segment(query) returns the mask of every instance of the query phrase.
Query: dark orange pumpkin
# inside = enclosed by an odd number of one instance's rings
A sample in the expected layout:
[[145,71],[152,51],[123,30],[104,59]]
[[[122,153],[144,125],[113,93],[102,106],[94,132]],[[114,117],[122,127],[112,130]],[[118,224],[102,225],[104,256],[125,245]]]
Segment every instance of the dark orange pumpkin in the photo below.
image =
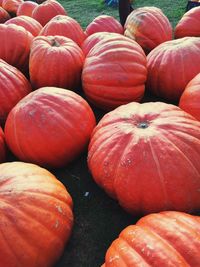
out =
[[124,35],[138,42],[142,47],[146,53],[148,53],[157,46],[162,43],[168,41],[172,39],[172,27],[167,17],[163,14],[162,10],[156,7],[142,7],[138,8],[131,12],[127,19],[124,27],[125,29]]
[[147,74],[146,63],[146,57],[141,47],[134,41],[122,35],[118,35],[99,41],[88,54],[85,61],[82,74],[82,81],[83,89],[88,99],[96,106],[106,110],[110,110],[115,108],[120,105],[128,103],[132,101],[140,101],[143,96],[145,88],[144,84],[145,84]]
[[1,198],[0,213],[1,219],[0,230],[1,234],[0,243],[1,248],[0,251],[1,266],[8,267],[20,266],[35,267],[48,267],[53,266],[60,257],[70,236],[73,224],[72,201],[71,197],[62,183],[55,178],[55,176],[48,171],[38,166],[31,164],[19,162],[8,163],[0,164],[0,185]]
[[21,26],[28,31],[35,37],[36,36],[39,34],[42,28],[41,24],[39,22],[32,18],[28,16],[24,16],[24,15],[22,16],[18,16],[13,18],[9,20],[5,23],[7,25],[12,24],[16,25]]
[[13,107],[25,96],[29,93],[31,92],[31,87],[29,82],[26,78],[19,70],[0,59],[0,124],[5,122],[6,119],[8,114]]
[[17,11],[17,16],[23,16],[21,15],[32,17],[32,13],[35,7],[36,7],[39,5],[35,2],[31,1],[28,1],[21,3],[18,8]]
[[4,23],[5,22],[11,18],[9,14],[6,10],[1,7],[0,8],[0,23]]
[[68,38],[63,36],[39,36],[34,39],[31,49],[29,64],[30,73],[30,77],[31,83],[35,89],[45,86],[55,86],[63,88],[71,89],[75,89],[80,83],[81,78],[81,74],[84,61],[84,56],[82,51],[78,45],[75,42]]
[[47,0],[42,3],[35,8],[32,13],[32,17],[38,21],[39,21],[42,26],[45,26],[51,19],[57,15],[67,15],[67,13],[64,8],[58,1],[54,0]]
[[90,35],[97,32],[112,32],[116,33],[123,34],[124,30],[122,26],[119,22],[118,20],[111,16],[105,15],[101,15],[97,17],[87,26],[85,31],[87,35]]
[[8,63],[16,67],[21,70],[21,71],[26,72],[28,68],[28,64],[29,58],[30,48],[33,38],[32,34],[31,34],[22,27],[21,26],[13,25],[8,25],[0,24],[0,58],[4,60]]
[[184,91],[180,99],[179,106],[179,107],[195,117],[196,119],[200,121],[200,74],[199,74],[189,82]]
[[91,133],[95,125],[95,117],[90,107],[84,99],[75,93],[71,91],[59,88],[47,87],[45,88],[41,88],[31,93],[22,99],[12,110],[8,116],[5,127],[5,134],[7,143],[13,153],[22,161],[30,162],[49,167],[59,167],[67,164],[78,156],[86,147],[89,141]]
[[168,211],[155,214],[151,214],[142,218],[134,225],[129,226],[122,231],[117,239],[110,246],[106,254],[105,263],[102,267],[124,267],[128,266],[133,267],[170,267],[174,266],[179,267],[198,267],[200,262],[200,256],[199,252],[200,248],[200,221],[199,217],[179,212]]
[[7,12],[13,16],[15,16],[17,12],[17,10],[20,4],[24,2],[23,0],[3,0],[2,2],[2,6]]
[[174,35],[175,33],[175,38],[182,38],[187,36],[200,37],[200,18],[199,20],[200,14],[200,6],[191,9],[183,15],[183,16],[180,21],[176,24]]
[[0,163],[4,162],[6,158],[6,148],[4,134],[2,129],[0,126]]
[[177,102],[182,94],[185,88],[189,81],[195,77],[200,71],[200,38],[194,37],[186,37],[180,39],[169,41],[162,44],[155,48],[147,57],[148,78],[147,79],[147,89],[155,95],[163,98],[169,101]]
[[43,28],[40,33],[40,35],[48,36],[52,36],[59,35],[67,37],[71,39],[80,46],[85,39],[86,37],[86,35],[83,30],[79,23],[74,19],[68,16],[61,15],[57,15],[46,24]]
[[154,212],[158,212],[164,210],[175,210],[192,212],[200,210],[200,122],[176,106],[159,102],[151,102],[142,104],[136,103],[130,103],[120,107],[106,114],[94,130],[90,141],[88,157],[88,165],[94,179],[110,196],[117,199],[119,203],[124,209],[133,214],[141,214]]

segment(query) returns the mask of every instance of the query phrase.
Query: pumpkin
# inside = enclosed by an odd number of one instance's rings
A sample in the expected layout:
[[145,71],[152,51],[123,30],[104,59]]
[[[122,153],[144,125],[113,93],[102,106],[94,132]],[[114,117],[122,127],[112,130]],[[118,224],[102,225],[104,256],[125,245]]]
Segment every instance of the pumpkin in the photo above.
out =
[[121,35],[118,35],[102,40],[96,44],[86,57],[82,74],[82,85],[86,96],[90,102],[104,110],[110,110],[115,108],[120,105],[128,103],[132,101],[140,101],[143,96],[145,88],[144,84],[147,76],[146,57],[141,47],[134,41]]
[[95,125],[95,117],[90,107],[84,99],[75,93],[71,91],[59,88],[45,87],[37,90],[24,97],[10,112],[6,121],[5,130],[6,142],[13,153],[22,161],[30,162],[49,167],[59,167],[64,166],[79,156],[81,152],[85,149],[89,141],[91,133]]
[[74,19],[68,16],[61,15],[57,15],[48,22],[43,28],[40,33],[40,35],[46,36],[50,35],[51,36],[59,35],[67,37],[71,39],[80,46],[85,39],[86,37],[86,35],[78,22]]
[[22,27],[21,26],[13,25],[8,25],[0,24],[0,58],[4,60],[11,65],[12,65],[24,72],[27,72],[29,58],[30,48],[33,38],[32,34],[31,34]]
[[124,30],[122,26],[118,20],[111,16],[105,15],[101,15],[97,17],[87,26],[85,31],[87,35],[90,35],[97,32],[112,32],[116,33],[123,34]]
[[200,18],[199,20],[200,14],[200,6],[191,9],[183,15],[183,16],[177,24],[175,28],[174,35],[175,33],[175,38],[182,38],[187,36],[200,37]]
[[5,24],[7,25],[12,24],[16,25],[21,26],[32,34],[34,37],[38,35],[40,32],[42,28],[41,24],[37,21],[34,19],[28,16],[18,16],[8,20]]
[[20,4],[24,2],[23,0],[3,0],[2,2],[2,6],[10,15],[15,16],[17,12],[17,10]]
[[101,32],[97,32],[87,37],[83,43],[82,42],[81,48],[85,56],[87,56],[87,55],[94,46],[100,41],[106,39],[114,38],[118,37],[120,38],[118,33]]
[[70,39],[66,37],[62,36],[39,36],[34,39],[31,49],[29,64],[30,74],[30,79],[32,84],[35,89],[40,87],[47,86],[55,86],[63,88],[71,89],[75,89],[80,84],[81,76],[82,69],[84,61],[84,56],[82,51],[78,45]]
[[136,9],[130,13],[126,20],[124,28],[125,28],[124,35],[138,42],[142,47],[146,53],[148,53],[157,46],[162,43],[168,41],[172,39],[172,27],[167,17],[163,14],[162,10],[156,7],[142,7]]
[[200,222],[199,217],[180,212],[167,211],[159,213],[147,215],[139,220],[135,225],[131,225],[127,227],[122,231],[117,239],[110,246],[106,254],[105,263],[102,267],[119,267],[132,266],[137,267],[141,266],[146,267],[156,267],[160,266],[164,267],[175,266],[184,266],[199,267],[200,257],[199,251],[200,247]]
[[5,122],[6,119],[8,114],[13,107],[25,96],[29,93],[31,92],[31,87],[29,82],[26,78],[19,70],[0,59],[0,124]]
[[179,106],[182,109],[192,115],[198,120],[200,121],[200,74],[199,74],[193,78],[188,84],[185,89],[180,99]]
[[58,1],[54,0],[47,0],[42,3],[35,8],[32,13],[32,17],[38,21],[39,21],[42,26],[45,26],[51,19],[57,15],[67,15],[67,13],[64,8]]
[[0,128],[0,163],[4,162],[6,158],[6,149],[5,140],[4,133],[1,127]]
[[12,162],[0,164],[1,204],[0,212],[1,216],[1,222],[0,226],[1,236],[0,242],[1,248],[0,252],[1,266],[11,267],[18,266],[41,267],[48,267],[53,266],[60,257],[70,236],[73,224],[72,201],[71,197],[62,183],[55,178],[55,176],[48,171],[36,165],[20,162]]
[[23,16],[21,15],[32,17],[32,13],[35,7],[36,7],[39,5],[35,2],[31,1],[28,1],[21,3],[18,8],[17,11],[17,16]]
[[118,200],[119,204],[127,211],[132,214],[142,214],[154,212],[158,212],[163,210],[198,211],[200,207],[200,129],[200,122],[190,115],[183,111],[177,106],[160,102],[152,102],[140,104],[135,102],[122,106],[106,114],[100,121],[94,130],[90,142],[88,156],[88,165],[92,175],[97,184],[103,188],[110,196]]
[[9,14],[6,10],[1,7],[0,8],[0,23],[4,23],[5,22],[11,18]]
[[155,95],[162,98],[172,102],[178,102],[185,88],[189,81],[195,77],[200,71],[200,39],[196,37],[186,37],[183,38],[166,42],[160,45],[150,52],[147,58],[147,63],[148,73],[146,86],[149,91]]

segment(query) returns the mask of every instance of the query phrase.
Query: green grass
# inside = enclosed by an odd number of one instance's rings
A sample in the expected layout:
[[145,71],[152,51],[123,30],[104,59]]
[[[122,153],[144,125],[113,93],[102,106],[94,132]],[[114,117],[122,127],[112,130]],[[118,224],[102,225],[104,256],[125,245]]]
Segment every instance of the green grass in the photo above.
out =
[[[119,19],[118,10],[117,8],[108,8],[103,2],[103,0],[58,0],[64,6],[68,13],[68,15],[76,19],[82,26],[84,28],[96,17],[101,14],[105,14],[114,16],[115,18]],[[174,27],[180,18],[181,18],[185,11],[186,3],[188,3],[184,0],[168,1],[170,0],[135,0],[133,4],[134,8],[145,6],[155,6],[161,8],[172,24]]]

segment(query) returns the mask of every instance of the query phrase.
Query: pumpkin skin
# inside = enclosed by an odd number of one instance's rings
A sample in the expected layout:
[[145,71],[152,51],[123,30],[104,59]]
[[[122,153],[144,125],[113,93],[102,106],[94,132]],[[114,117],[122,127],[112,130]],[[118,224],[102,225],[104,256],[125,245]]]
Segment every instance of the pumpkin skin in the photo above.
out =
[[179,107],[193,116],[198,120],[200,121],[200,74],[199,74],[193,78],[188,84],[185,89],[180,99],[179,106]]
[[23,16],[21,15],[32,17],[32,13],[35,7],[39,6],[38,5],[36,2],[28,1],[21,3],[18,8],[17,11],[17,16]]
[[0,58],[4,60],[11,65],[15,66],[17,68],[23,72],[27,72],[28,66],[30,48],[33,38],[32,34],[31,34],[22,27],[21,26],[0,24]]
[[200,13],[200,7],[196,7],[191,9],[187,12],[186,12],[177,24],[174,32],[175,38],[182,38],[187,36],[200,37],[200,19],[199,21]]
[[4,162],[6,158],[6,149],[5,140],[4,133],[1,127],[0,128],[0,163]]
[[34,19],[28,16],[18,16],[8,20],[5,24],[7,25],[12,24],[16,25],[21,26],[29,32],[35,37],[35,36],[39,35],[40,31],[41,31],[42,27],[40,23]]
[[146,57],[141,47],[134,41],[121,35],[114,37],[105,39],[97,43],[89,53],[86,58],[85,61],[82,74],[82,83],[83,89],[88,100],[98,107],[105,110],[110,110],[115,108],[120,105],[135,101],[140,101],[143,96],[145,88],[144,84],[145,84],[147,74],[146,61]]
[[80,47],[86,37],[86,35],[78,22],[72,18],[68,16],[61,15],[57,15],[48,22],[43,28],[40,33],[40,35],[47,36],[52,36],[59,35],[64,36],[69,38],[79,45]]
[[153,49],[160,44],[167,41],[172,40],[172,27],[167,17],[163,14],[162,10],[156,7],[141,7],[131,12],[129,16],[127,17],[124,28],[125,28],[124,35],[138,42],[142,47],[147,54]]
[[87,26],[85,31],[88,36],[94,33],[99,32],[112,32],[116,33],[123,34],[124,30],[122,26],[119,22],[119,21],[114,18],[114,17],[106,15],[101,15],[97,17]]
[[53,88],[48,87],[44,88],[41,88],[31,93],[20,101],[10,112],[6,121],[5,130],[6,141],[11,150],[19,159],[23,161],[35,163],[42,166],[53,167],[60,167],[66,165],[77,157],[86,147],[89,142],[90,136],[95,124],[95,117],[90,107],[84,99],[75,93],[71,91],[59,88]]
[[10,111],[19,101],[20,100],[29,93],[31,92],[31,87],[29,82],[26,78],[19,70],[0,59],[0,123],[4,124],[7,117],[7,116]]
[[[39,36],[35,38],[32,44],[29,62],[30,78],[33,88],[39,88],[45,86],[55,86],[63,88],[72,89],[72,90],[79,86],[81,78],[81,74],[84,61],[84,56],[82,51],[78,45],[70,39],[66,37],[62,36]],[[48,75],[51,73],[53,75]],[[37,63],[40,62],[40,64]]]
[[189,81],[195,77],[200,71],[200,39],[196,37],[186,37],[183,38],[166,42],[160,45],[148,54],[147,59],[147,63],[148,73],[146,86],[148,90],[152,93],[157,96],[173,102],[178,102],[185,88]]
[[[54,266],[55,262],[59,259],[64,250],[65,245],[70,236],[73,224],[72,201],[71,197],[62,183],[56,179],[56,177],[48,171],[36,165],[20,162],[12,162],[10,163],[4,163],[0,165],[1,197],[1,206],[0,210],[1,218],[1,222],[0,229],[3,237],[0,239],[1,249],[0,253],[1,261],[1,266],[12,267],[19,267],[23,266],[36,267],[47,267]],[[16,262],[16,258],[21,260]]]
[[67,15],[67,13],[64,8],[58,1],[54,0],[48,0],[39,5],[33,10],[32,15],[33,18],[40,22],[41,25],[44,26],[54,17],[57,15]]
[[1,7],[0,8],[0,23],[4,23],[5,22],[11,18],[9,14],[6,10]]
[[[199,190],[200,186],[200,122],[190,115],[186,113],[176,106],[159,102],[153,102],[141,104],[133,102],[118,108],[104,116],[94,130],[90,142],[88,156],[88,165],[93,177],[97,184],[103,188],[110,196],[118,200],[119,204],[128,212],[134,214],[143,214],[165,210],[173,210],[186,211],[190,212],[199,210],[200,206],[200,194]],[[176,164],[173,163],[176,158]]]
[[147,215],[139,220],[135,225],[131,225],[127,227],[122,231],[117,239],[110,246],[106,254],[105,263],[102,267],[123,267],[128,266],[141,267],[155,267],[160,266],[164,267],[175,266],[184,266],[199,267],[200,257],[199,251],[200,247],[200,222],[199,217],[180,212],[167,211],[159,213]]
[[2,6],[10,15],[15,16],[17,12],[17,10],[20,4],[24,2],[23,0],[3,0],[2,2]]

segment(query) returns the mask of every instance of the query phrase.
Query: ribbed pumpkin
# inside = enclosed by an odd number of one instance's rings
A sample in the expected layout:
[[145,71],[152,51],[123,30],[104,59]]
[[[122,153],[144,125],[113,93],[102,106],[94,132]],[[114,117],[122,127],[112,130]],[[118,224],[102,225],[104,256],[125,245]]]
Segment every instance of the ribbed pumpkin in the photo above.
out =
[[18,8],[17,11],[17,16],[21,16],[23,15],[27,16],[32,17],[32,13],[35,7],[36,7],[39,5],[35,2],[31,1],[27,1],[22,3],[21,3]]
[[20,4],[24,2],[23,0],[3,0],[2,2],[2,6],[7,12],[13,16],[15,16],[17,12],[17,10]]
[[46,24],[43,28],[40,33],[40,35],[48,36],[52,36],[59,35],[67,37],[71,39],[80,46],[86,38],[86,35],[83,30],[79,23],[74,19],[68,16],[61,15],[57,15]]
[[128,266],[133,267],[156,267],[160,266],[165,267],[173,266],[182,267],[184,266],[199,267],[200,257],[199,251],[200,249],[200,221],[199,217],[179,212],[168,211],[155,214],[151,214],[140,219],[135,225],[131,225],[124,229],[116,240],[110,246],[106,254],[105,263],[102,267],[124,267]]
[[115,198],[124,209],[133,214],[141,214],[161,211],[164,210],[175,210],[192,212],[200,210],[200,123],[195,118],[181,110],[179,107],[169,104],[158,102],[152,102],[143,104],[135,103],[130,103],[114,110],[104,116],[94,130],[90,141],[88,157],[88,165],[94,179],[111,197]]
[[4,134],[2,129],[0,126],[0,163],[4,162],[6,158],[6,148]]
[[41,24],[39,22],[32,18],[28,16],[18,16],[8,20],[5,24],[7,25],[12,24],[16,25],[21,26],[33,35],[34,37],[38,35],[40,32],[42,28]]
[[1,220],[0,229],[1,235],[0,244],[1,248],[0,252],[1,266],[10,267],[18,266],[39,267],[49,267],[54,265],[64,251],[65,245],[69,238],[73,224],[72,200],[64,185],[55,178],[55,176],[48,171],[35,165],[21,162],[13,162],[11,163],[5,163],[0,165],[0,180],[1,204],[0,208]]
[[26,72],[28,68],[28,62],[29,58],[30,48],[33,38],[32,34],[31,34],[22,27],[21,26],[13,25],[8,25],[0,24],[0,58],[4,60],[8,63],[16,67],[24,72]]
[[31,49],[29,64],[30,74],[30,79],[34,89],[45,86],[55,86],[70,89],[74,89],[80,84],[81,76],[82,69],[84,61],[84,56],[82,51],[78,45],[73,41],[67,37],[59,36],[39,36],[34,39]]
[[186,87],[180,99],[179,106],[179,107],[195,117],[196,119],[200,121],[200,74],[199,74],[192,79]]
[[5,122],[6,119],[8,114],[13,107],[25,96],[29,93],[31,92],[31,87],[29,82],[26,78],[19,70],[0,59],[0,124]]
[[146,63],[146,57],[141,47],[134,41],[122,35],[118,35],[114,38],[106,39],[97,43],[89,53],[86,58],[82,74],[82,83],[84,91],[88,99],[96,106],[106,110],[110,110],[120,105],[133,101],[140,101],[144,93],[144,86],[147,74]]
[[119,22],[118,20],[111,16],[105,15],[101,15],[97,17],[87,26],[85,31],[87,35],[90,35],[97,32],[113,32],[121,34],[123,34],[124,30],[122,26]]
[[33,18],[40,22],[41,25],[44,26],[54,17],[57,15],[67,15],[67,13],[64,8],[58,1],[54,0],[48,0],[39,5],[33,10],[32,15]]
[[189,81],[195,77],[200,71],[200,38],[194,37],[187,37],[183,38],[166,42],[160,45],[152,51],[150,53],[147,57],[147,65],[148,71],[147,86],[148,90],[154,94],[159,97],[165,98],[167,100],[175,102],[179,101],[179,99]]
[[85,56],[87,56],[87,55],[90,51],[96,44],[102,40],[107,39],[115,38],[118,37],[120,38],[118,33],[101,32],[97,32],[87,37],[83,43],[82,42],[81,48]]
[[191,9],[183,15],[183,16],[180,21],[176,24],[174,35],[175,33],[175,38],[182,38],[187,36],[200,37],[200,18],[199,20],[200,14],[200,6]]
[[4,23],[5,22],[11,18],[9,14],[6,10],[1,7],[0,8],[0,23]]
[[8,116],[5,127],[5,134],[7,143],[13,153],[22,161],[30,162],[49,167],[58,167],[63,166],[76,158],[86,147],[89,141],[91,133],[95,125],[95,117],[90,107],[84,99],[75,93],[71,91],[59,88],[53,88],[47,87],[45,88],[41,88],[31,93],[20,101],[12,110]]
[[142,47],[146,53],[148,53],[157,46],[162,43],[168,41],[172,39],[172,27],[167,17],[163,14],[162,10],[156,7],[141,7],[131,12],[126,21],[124,28],[125,28],[124,35],[138,42]]

